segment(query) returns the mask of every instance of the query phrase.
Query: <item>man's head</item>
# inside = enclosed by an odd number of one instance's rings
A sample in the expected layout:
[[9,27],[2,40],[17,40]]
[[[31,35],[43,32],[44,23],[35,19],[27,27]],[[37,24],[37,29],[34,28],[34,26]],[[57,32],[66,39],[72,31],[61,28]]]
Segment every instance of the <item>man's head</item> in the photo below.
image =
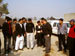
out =
[[7,17],[6,15],[5,19],[7,22],[7,19],[9,19],[8,15]]
[[25,22],[26,24],[27,20],[24,16],[22,19],[24,24]]
[[73,19],[72,19],[68,22],[70,22],[70,25],[74,25],[75,20]]
[[21,19],[19,19],[19,23],[22,24],[23,24],[23,20]]
[[40,25],[41,25],[40,21],[37,21],[37,24]]
[[62,24],[63,23],[63,19],[61,17],[59,20],[59,24]]
[[44,18],[42,21],[43,24],[46,24],[47,22],[46,18],[45,20]]
[[30,17],[28,20],[29,23],[32,23],[32,19]]
[[13,23],[17,23],[17,19],[13,19]]
[[41,21],[41,24],[43,24],[43,20],[46,18],[42,17],[40,21]]
[[8,23],[12,23],[12,20],[9,16],[7,20]]

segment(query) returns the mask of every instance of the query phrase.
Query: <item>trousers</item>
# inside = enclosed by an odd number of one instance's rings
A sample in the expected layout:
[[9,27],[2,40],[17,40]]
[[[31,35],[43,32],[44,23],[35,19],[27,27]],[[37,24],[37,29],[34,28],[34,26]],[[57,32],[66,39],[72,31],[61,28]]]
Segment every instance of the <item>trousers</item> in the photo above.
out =
[[32,33],[27,33],[27,48],[33,48],[34,46],[34,34]]
[[18,35],[16,39],[15,50],[22,49],[23,49],[24,41],[24,36],[20,36],[19,38]]

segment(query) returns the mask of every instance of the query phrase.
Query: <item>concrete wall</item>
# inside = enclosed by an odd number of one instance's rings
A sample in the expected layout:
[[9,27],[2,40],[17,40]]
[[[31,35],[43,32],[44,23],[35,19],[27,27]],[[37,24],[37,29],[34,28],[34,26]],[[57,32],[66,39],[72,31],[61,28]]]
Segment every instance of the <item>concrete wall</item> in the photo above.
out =
[[64,20],[67,21],[72,20],[70,19],[75,19],[75,13],[71,13],[67,14],[64,14]]

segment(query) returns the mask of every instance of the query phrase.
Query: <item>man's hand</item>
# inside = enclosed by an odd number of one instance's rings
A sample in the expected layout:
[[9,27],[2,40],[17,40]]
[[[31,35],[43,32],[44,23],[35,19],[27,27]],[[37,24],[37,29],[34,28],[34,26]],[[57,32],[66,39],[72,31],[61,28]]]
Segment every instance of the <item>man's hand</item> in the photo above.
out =
[[47,37],[51,36],[49,35],[48,33]]
[[39,32],[44,32],[42,30]]
[[24,38],[26,35],[27,34],[24,34]]

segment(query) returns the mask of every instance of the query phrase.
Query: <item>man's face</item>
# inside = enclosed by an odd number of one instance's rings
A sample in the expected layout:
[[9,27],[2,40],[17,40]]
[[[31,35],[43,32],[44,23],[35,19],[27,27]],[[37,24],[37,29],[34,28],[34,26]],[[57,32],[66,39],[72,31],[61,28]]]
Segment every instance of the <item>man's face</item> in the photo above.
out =
[[6,22],[11,23],[12,23],[12,20]]
[[41,25],[41,23],[36,23],[39,25]]
[[44,24],[44,20],[39,21],[42,23],[40,24]]
[[72,21],[71,20],[70,25],[74,25],[74,22]]
[[59,19],[59,24],[62,24],[64,22],[60,20]]
[[11,23],[12,23],[12,20],[8,21]]
[[25,23],[25,19],[23,19],[23,23]]
[[32,19],[31,21],[27,21],[30,23],[32,23]]
[[14,23],[17,23],[17,21],[14,21]]
[[46,24],[46,22],[47,21],[43,20],[43,24]]
[[20,24],[23,24],[23,20],[22,21],[21,19]]

